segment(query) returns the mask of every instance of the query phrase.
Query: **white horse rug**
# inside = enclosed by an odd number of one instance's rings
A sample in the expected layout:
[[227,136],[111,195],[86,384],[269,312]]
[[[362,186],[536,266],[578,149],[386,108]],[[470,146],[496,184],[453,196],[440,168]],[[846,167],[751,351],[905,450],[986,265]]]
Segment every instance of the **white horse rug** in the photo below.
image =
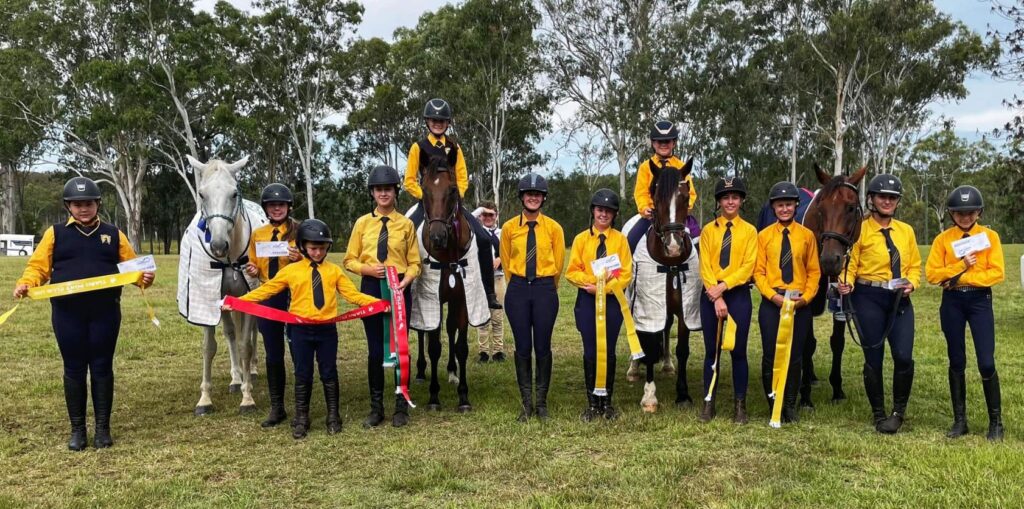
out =
[[[217,303],[221,298],[221,291],[223,270],[218,266],[220,262],[211,256],[209,243],[205,241],[205,231],[199,229],[200,214],[197,212],[185,231],[181,240],[178,275],[177,301],[179,313],[191,324],[206,326],[217,326],[221,319],[221,310]],[[268,222],[262,209],[254,202],[243,200],[243,208],[247,221],[234,226],[249,229],[243,238],[250,239],[252,231]],[[260,283],[258,278],[248,276],[243,272],[235,272],[240,277],[244,277],[250,289],[258,287]]]
[[[439,292],[441,284],[454,284],[454,278],[441,282],[441,268],[430,268],[436,261],[429,257],[422,242],[418,242],[420,254],[423,261],[421,274],[413,283],[413,296],[410,314],[410,328],[421,331],[429,331],[437,329],[441,326],[441,308]],[[475,239],[471,239],[468,253],[461,258],[463,284],[466,292],[466,301],[469,323],[473,327],[484,326],[490,319],[490,311],[482,284],[477,255],[477,246]],[[422,239],[422,223],[417,230],[417,238]]]
[[[644,332],[659,332],[664,330],[667,319],[665,273],[665,268],[657,263],[650,255],[646,248],[646,233],[638,243],[633,255],[633,266],[634,276],[627,293],[637,330]],[[683,315],[686,327],[691,330],[700,330],[699,299],[703,288],[699,273],[699,262],[697,246],[700,241],[698,237],[692,239],[694,247],[686,263],[687,269],[681,272],[673,284],[682,287]],[[622,232],[629,232],[639,219],[640,215],[634,215],[623,227]]]

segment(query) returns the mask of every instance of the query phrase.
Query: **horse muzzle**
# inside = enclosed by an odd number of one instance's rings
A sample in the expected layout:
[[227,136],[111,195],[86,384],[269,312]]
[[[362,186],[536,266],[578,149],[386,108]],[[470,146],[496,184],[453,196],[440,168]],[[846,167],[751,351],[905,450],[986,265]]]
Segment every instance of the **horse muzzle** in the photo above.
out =
[[213,255],[219,258],[223,258],[227,255],[229,247],[229,243],[226,241],[219,240],[215,240],[211,242],[211,251]]

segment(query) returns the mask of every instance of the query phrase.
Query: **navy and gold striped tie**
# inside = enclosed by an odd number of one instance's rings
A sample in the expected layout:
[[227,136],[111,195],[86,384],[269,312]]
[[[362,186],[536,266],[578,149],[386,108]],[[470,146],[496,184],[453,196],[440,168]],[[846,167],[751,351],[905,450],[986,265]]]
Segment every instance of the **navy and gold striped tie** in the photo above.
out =
[[537,221],[526,221],[529,228],[527,236],[526,247],[526,276],[527,280],[532,282],[536,278],[537,268],[536,255],[537,257],[536,235],[535,228],[537,224]]
[[885,238],[886,246],[889,255],[892,278],[895,279],[901,278],[901,259],[900,254],[891,237],[891,228],[882,228],[881,232]]
[[781,245],[780,263],[779,265],[783,282],[788,284],[793,282],[793,257],[790,239],[789,236],[790,232],[788,228],[783,228],[783,237]]
[[599,244],[596,250],[596,259],[600,259],[607,256],[607,249],[605,241],[606,241],[606,235],[602,233],[598,235],[599,239]]
[[318,264],[315,262],[311,262],[310,264],[312,268],[312,283],[313,303],[317,309],[322,309],[325,304],[324,290],[323,285],[322,278],[317,268]]
[[388,241],[389,233],[387,223],[390,218],[388,217],[381,217],[381,227],[377,242],[377,260],[382,263],[386,261],[388,256]]
[[[271,257],[269,261],[268,268],[268,274],[271,279],[275,277],[279,270],[279,257]],[[272,232],[272,236],[270,240],[273,242],[279,241],[279,236],[278,238],[279,230],[275,227]]]
[[727,229],[724,235],[721,248],[719,265],[721,269],[725,269],[730,265],[731,253],[732,235],[731,228],[734,224],[730,221],[727,221],[726,225]]

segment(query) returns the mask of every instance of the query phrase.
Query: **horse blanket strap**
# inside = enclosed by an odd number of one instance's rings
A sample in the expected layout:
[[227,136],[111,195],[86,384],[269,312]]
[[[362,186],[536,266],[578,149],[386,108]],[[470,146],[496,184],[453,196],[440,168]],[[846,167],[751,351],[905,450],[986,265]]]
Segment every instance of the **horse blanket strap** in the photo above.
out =
[[689,270],[689,265],[685,263],[677,266],[663,266],[661,265],[657,266],[657,273],[663,273],[672,274],[676,280],[675,285],[677,288],[688,281],[687,280],[685,272]]
[[230,268],[236,270],[242,270],[249,261],[247,255],[244,255],[234,262],[224,262],[216,260],[210,262],[210,269],[223,269]]
[[464,278],[465,274],[465,270],[468,265],[468,260],[464,258],[455,263],[449,264],[436,261],[432,259],[428,259],[428,265],[430,269],[435,270],[440,270],[448,266],[458,266]]
[[390,308],[388,301],[380,300],[374,302],[326,320],[318,320],[302,317],[289,312],[252,302],[242,300],[233,296],[226,296],[223,302],[236,311],[269,320],[298,325],[319,325],[330,324],[364,318],[380,313],[387,312]]
[[386,286],[390,296],[391,308],[391,316],[385,315],[385,319],[390,325],[384,329],[386,346],[389,342],[391,350],[385,350],[389,358],[394,360],[396,393],[403,396],[411,408],[415,408],[410,396],[409,389],[410,357],[409,353],[408,330],[403,289],[399,288],[400,283],[396,267],[390,266],[386,268],[387,277],[386,284],[382,281],[382,297]]
[[792,349],[795,307],[796,302],[786,298],[780,311],[779,325],[777,335],[773,367],[772,392],[769,397],[773,398],[772,410],[769,425],[773,428],[780,428],[782,407],[785,396],[785,389]]

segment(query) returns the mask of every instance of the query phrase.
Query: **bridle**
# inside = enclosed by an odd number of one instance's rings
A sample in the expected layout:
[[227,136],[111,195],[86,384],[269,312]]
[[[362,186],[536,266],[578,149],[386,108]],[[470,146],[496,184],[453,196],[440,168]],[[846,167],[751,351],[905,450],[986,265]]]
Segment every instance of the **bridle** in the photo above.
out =
[[[658,214],[655,214],[653,228],[654,233],[661,241],[666,246],[669,242],[668,237],[673,234],[677,233],[681,233],[685,236],[687,232],[685,220],[682,222],[670,222],[663,224],[660,223]],[[683,194],[683,190],[686,185],[685,179],[681,179],[677,187],[678,194]],[[675,195],[672,199],[678,199]]]
[[[204,232],[204,234],[197,233],[200,237],[200,245],[208,256],[216,262],[211,262],[211,267],[216,268],[230,268],[239,273],[248,262],[248,256],[246,251],[243,251],[241,256],[233,262],[227,254],[224,258],[225,262],[220,261],[221,259],[213,254],[206,246],[207,242],[206,237],[209,233],[209,221],[213,219],[221,219],[226,221],[231,225],[232,229],[235,227],[235,219],[239,214],[243,212],[243,202],[240,189],[236,187],[235,192],[236,196],[235,203],[232,209],[233,216],[221,214],[207,214],[204,202],[200,200],[200,219],[198,223],[198,230]],[[247,214],[241,214],[249,225],[249,237],[251,238],[246,240],[245,245],[248,245],[251,239],[252,229],[252,224],[249,222]]]
[[[459,226],[459,213],[461,202],[461,198],[458,193],[458,189],[456,185],[450,185],[448,191],[449,196],[453,196],[450,209],[445,216],[438,218],[430,218],[425,205],[421,204],[424,208],[424,216],[427,222],[426,229],[428,231],[431,225],[438,223],[442,225],[446,241],[453,237],[456,237],[456,243],[455,247],[449,246],[450,250],[457,251],[458,248],[456,231]],[[439,172],[445,172],[450,171],[444,167],[440,167],[433,170]]]
[[[839,243],[844,249],[844,255],[848,263],[850,250],[856,241],[859,234],[859,227],[861,219],[863,216],[863,210],[858,199],[856,209],[847,210],[845,224],[848,228],[849,234],[840,233],[835,231],[823,231],[819,234],[818,245],[820,253],[826,240],[833,240]],[[824,225],[824,214],[822,207],[818,207],[817,211],[819,218],[819,224]],[[847,182],[844,182],[840,185],[849,189],[856,193],[858,190],[856,186]]]

